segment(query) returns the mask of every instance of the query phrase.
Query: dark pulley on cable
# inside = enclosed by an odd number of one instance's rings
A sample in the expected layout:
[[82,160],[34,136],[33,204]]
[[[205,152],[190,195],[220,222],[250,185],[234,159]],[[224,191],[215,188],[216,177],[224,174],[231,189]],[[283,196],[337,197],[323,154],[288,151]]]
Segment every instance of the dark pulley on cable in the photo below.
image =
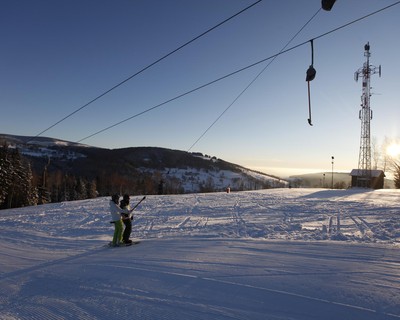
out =
[[310,40],[311,50],[311,64],[306,72],[306,80],[307,82],[311,81],[315,78],[316,74],[316,71],[314,67],[313,68],[314,60],[314,51],[313,40],[314,39]]
[[322,9],[327,10],[325,11],[330,11],[332,8],[336,0],[321,0]]
[[306,81],[308,82],[314,80],[314,79],[316,75],[316,71],[312,65],[311,64],[306,72]]

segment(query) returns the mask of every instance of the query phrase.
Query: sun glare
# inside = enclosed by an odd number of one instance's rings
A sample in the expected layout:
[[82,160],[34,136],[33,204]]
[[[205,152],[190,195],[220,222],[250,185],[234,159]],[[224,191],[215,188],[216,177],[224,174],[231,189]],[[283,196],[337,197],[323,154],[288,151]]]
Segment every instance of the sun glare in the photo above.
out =
[[391,144],[387,147],[386,152],[389,156],[394,157],[400,155],[400,144],[394,143],[392,144]]

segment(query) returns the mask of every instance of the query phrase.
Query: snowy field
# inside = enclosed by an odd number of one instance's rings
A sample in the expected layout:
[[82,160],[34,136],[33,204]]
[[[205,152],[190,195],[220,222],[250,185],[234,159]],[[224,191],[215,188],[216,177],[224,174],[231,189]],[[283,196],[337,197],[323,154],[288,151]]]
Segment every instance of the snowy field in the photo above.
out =
[[[272,189],[252,192],[197,194],[166,196],[148,196],[136,210],[132,238],[143,240],[140,244],[129,247],[115,248],[103,247],[111,238],[114,229],[109,222],[108,199],[102,198],[0,211],[0,319],[166,319],[181,320],[204,319],[270,319],[289,320],[336,319],[341,320],[400,319],[400,190],[377,190]],[[131,199],[132,206],[143,197],[138,196]]]

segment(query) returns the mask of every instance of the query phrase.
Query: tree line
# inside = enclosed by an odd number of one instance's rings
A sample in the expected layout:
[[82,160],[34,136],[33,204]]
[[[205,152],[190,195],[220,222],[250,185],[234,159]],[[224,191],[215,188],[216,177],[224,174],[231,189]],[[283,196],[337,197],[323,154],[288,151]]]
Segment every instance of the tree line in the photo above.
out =
[[92,181],[88,181],[79,177],[64,175],[59,172],[48,174],[46,165],[42,173],[38,174],[32,170],[30,162],[22,156],[17,148],[11,148],[4,144],[0,149],[0,209],[22,207],[48,203],[73,200],[79,200],[96,197],[97,196],[96,185]]
[[183,193],[184,191],[179,180],[174,178],[163,181],[161,174],[157,172],[153,173],[140,173],[128,176],[117,173],[111,174],[111,176],[104,173],[92,178],[78,176],[58,170],[53,171],[49,170],[50,160],[40,172],[35,172],[27,158],[23,157],[17,148],[11,148],[5,144],[0,149],[0,209],[4,209],[36,205],[57,202],[90,199],[99,196],[108,196],[114,193],[135,195],[136,194]]
[[[135,195],[150,194],[177,194],[185,192],[181,180],[175,177],[164,177],[159,171],[151,172],[142,172],[138,171],[134,174],[124,175],[120,173],[109,174],[100,172],[96,177],[89,178],[66,173],[60,170],[49,171],[50,160],[39,173],[32,169],[30,162],[22,156],[17,148],[10,147],[5,144],[0,149],[0,209],[21,207],[56,202],[79,200],[94,198],[98,196],[108,196],[114,193]],[[391,159],[391,170],[394,175],[394,181],[395,187],[400,189],[400,161]],[[200,192],[214,192],[215,188],[211,178],[200,185]],[[254,181],[254,186],[247,186],[237,187],[237,190],[268,188],[274,187],[267,184],[259,185],[259,181]]]

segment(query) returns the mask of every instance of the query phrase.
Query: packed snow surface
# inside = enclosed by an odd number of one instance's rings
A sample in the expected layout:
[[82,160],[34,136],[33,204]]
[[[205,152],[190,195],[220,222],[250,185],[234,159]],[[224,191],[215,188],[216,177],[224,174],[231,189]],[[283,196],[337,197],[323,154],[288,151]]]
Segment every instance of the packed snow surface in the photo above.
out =
[[[344,319],[400,319],[400,190],[376,190],[274,189],[250,192],[147,196],[135,212],[132,238],[141,240],[140,244],[128,247],[110,248],[104,246],[111,240],[113,229],[110,219],[108,198],[62,203],[0,211],[0,319],[169,319],[177,320],[200,319],[277,319],[281,320]],[[131,197],[132,206],[143,196]]]

